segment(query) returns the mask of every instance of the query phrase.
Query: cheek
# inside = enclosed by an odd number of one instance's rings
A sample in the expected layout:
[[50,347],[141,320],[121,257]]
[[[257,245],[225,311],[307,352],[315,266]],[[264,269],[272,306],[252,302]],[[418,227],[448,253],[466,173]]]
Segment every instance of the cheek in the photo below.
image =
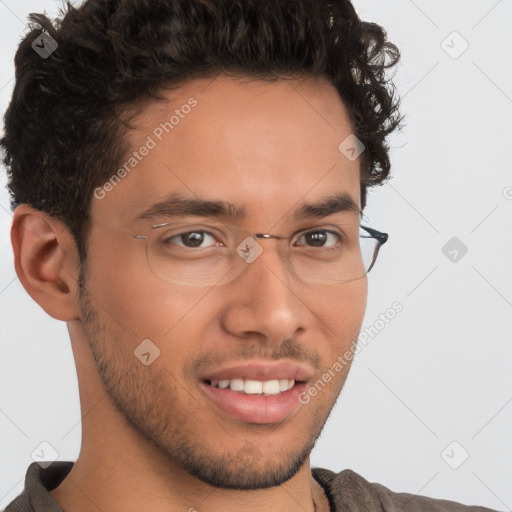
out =
[[[108,280],[103,277],[96,277],[92,292],[97,299],[93,305],[99,316],[102,334],[95,337],[99,340],[103,337],[104,349],[109,354],[109,359],[117,362],[118,367],[127,369],[131,367],[138,371],[142,381],[148,377],[135,355],[149,351],[152,355],[158,352],[155,369],[162,365],[174,374],[191,355],[198,352],[197,340],[204,340],[203,336],[198,335],[201,330],[201,322],[206,322],[206,316],[200,312],[202,304],[197,292],[195,294],[174,288],[166,283],[147,280],[138,281],[134,279],[127,279],[110,274]],[[165,381],[169,386],[175,381],[168,376]]]
[[319,288],[317,293],[310,292],[306,302],[309,308],[320,318],[331,323],[344,325],[348,327],[360,325],[362,321],[366,308],[367,296],[367,279],[363,278],[351,282],[329,287]]
[[326,345],[326,359],[325,363],[329,366],[335,362],[337,358],[355,345],[360,331],[366,308],[367,296],[367,279],[363,278],[349,283],[345,283],[331,293],[326,292],[318,301],[313,310],[321,323],[319,328],[323,330],[324,338],[329,341]]
[[[177,286],[158,278],[150,271],[143,251],[115,251],[113,245],[105,245],[106,249],[102,251],[91,252],[94,256],[94,260],[90,260],[86,282],[88,291],[92,298],[94,309],[98,310],[110,329],[121,332],[123,336],[131,339],[133,343],[148,338],[161,340],[170,335],[185,318],[197,315],[196,310],[200,310],[202,297],[208,293],[208,289],[202,289],[184,286]],[[122,259],[117,256],[123,254]]]
[[201,299],[208,291],[201,292],[178,288],[164,282],[151,279],[138,282],[131,280],[125,280],[115,283],[110,282],[102,291],[102,295],[109,306],[113,317],[118,320],[124,329],[140,339],[149,338],[165,342],[173,339],[192,322],[197,330],[201,326],[196,316],[201,315],[202,308]]

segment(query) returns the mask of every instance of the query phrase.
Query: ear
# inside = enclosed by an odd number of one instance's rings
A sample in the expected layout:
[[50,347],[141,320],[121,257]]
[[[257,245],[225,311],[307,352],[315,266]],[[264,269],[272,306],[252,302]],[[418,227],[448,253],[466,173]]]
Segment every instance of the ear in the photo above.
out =
[[53,318],[64,321],[79,319],[79,311],[77,306],[78,292],[77,280],[79,273],[79,259],[74,239],[69,230],[63,223],[42,211],[36,210],[24,204],[15,208],[11,230],[11,241],[13,249],[15,269],[21,283],[30,296]]

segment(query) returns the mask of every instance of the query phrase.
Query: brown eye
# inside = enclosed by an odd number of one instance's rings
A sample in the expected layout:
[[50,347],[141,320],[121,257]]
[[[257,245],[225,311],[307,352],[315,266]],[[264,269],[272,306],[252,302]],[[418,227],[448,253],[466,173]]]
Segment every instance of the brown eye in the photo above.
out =
[[[192,231],[180,233],[165,237],[161,240],[164,245],[170,245],[174,244],[180,246],[180,245],[187,248],[205,248],[210,247],[217,245],[217,241],[213,235],[207,231],[198,230],[196,231]],[[209,245],[203,246],[201,245],[206,241],[207,243],[210,238],[214,243]]]
[[[342,240],[342,238],[340,234],[330,230],[320,229],[306,232],[301,235],[300,239],[304,239],[306,243],[298,243],[298,245],[306,245],[309,247],[332,247]],[[325,245],[330,242],[328,241],[332,241],[330,245]]]

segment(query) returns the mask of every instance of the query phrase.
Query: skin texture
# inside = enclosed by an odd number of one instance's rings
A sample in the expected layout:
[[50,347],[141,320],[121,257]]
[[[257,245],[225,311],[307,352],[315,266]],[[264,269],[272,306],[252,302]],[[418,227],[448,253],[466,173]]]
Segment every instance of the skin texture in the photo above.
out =
[[[312,384],[357,340],[366,305],[367,277],[340,285],[310,285],[291,278],[272,240],[262,241],[263,253],[236,280],[218,287],[190,287],[171,284],[156,277],[148,268],[143,241],[131,237],[147,230],[147,224],[134,219],[138,213],[173,191],[192,197],[227,200],[247,208],[247,218],[235,223],[252,232],[289,233],[301,227],[289,214],[299,203],[312,202],[335,192],[347,192],[359,206],[359,159],[349,162],[337,147],[352,132],[345,108],[335,89],[325,79],[298,79],[267,82],[221,76],[195,80],[165,94],[168,101],[143,105],[128,139],[135,151],[157,127],[192,96],[198,105],[124,178],[102,199],[92,198],[92,230],[89,238],[87,267],[81,277],[76,249],[68,230],[59,221],[22,204],[15,211],[12,232],[16,269],[26,290],[48,314],[67,323],[76,364],[82,412],[82,446],[77,462],[68,477],[51,494],[64,510],[80,511],[199,510],[218,511],[293,510],[313,511],[313,495],[321,511],[328,506],[310,472],[309,455],[342,388],[350,365],[345,366],[307,405],[300,406],[282,422],[270,424],[245,423],[220,411],[200,390],[200,373],[248,361],[283,360],[307,365],[314,373]],[[132,354],[141,341],[149,338],[160,350],[160,356],[147,367]],[[341,218],[358,222],[357,213],[343,213]],[[340,214],[314,222],[321,226]]]

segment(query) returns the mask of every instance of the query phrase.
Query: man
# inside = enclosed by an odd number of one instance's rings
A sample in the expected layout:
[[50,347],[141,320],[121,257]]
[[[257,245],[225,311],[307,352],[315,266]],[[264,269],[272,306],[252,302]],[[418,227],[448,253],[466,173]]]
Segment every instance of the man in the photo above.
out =
[[399,53],[380,26],[360,21],[350,2],[185,0],[90,0],[77,8],[70,6],[59,24],[53,25],[43,15],[32,16],[33,28],[21,43],[16,58],[16,83],[2,141],[15,213],[11,233],[17,274],[28,293],[51,317],[67,322],[77,368],[82,412],[82,446],[77,462],[34,463],[28,468],[25,490],[5,511],[187,511],[489,510],[391,491],[348,470],[338,474],[310,466],[309,457],[347,377],[366,305],[367,277],[386,235],[360,225],[368,187],[383,182],[391,169],[385,139],[400,124],[398,101],[384,71],[398,62]]

